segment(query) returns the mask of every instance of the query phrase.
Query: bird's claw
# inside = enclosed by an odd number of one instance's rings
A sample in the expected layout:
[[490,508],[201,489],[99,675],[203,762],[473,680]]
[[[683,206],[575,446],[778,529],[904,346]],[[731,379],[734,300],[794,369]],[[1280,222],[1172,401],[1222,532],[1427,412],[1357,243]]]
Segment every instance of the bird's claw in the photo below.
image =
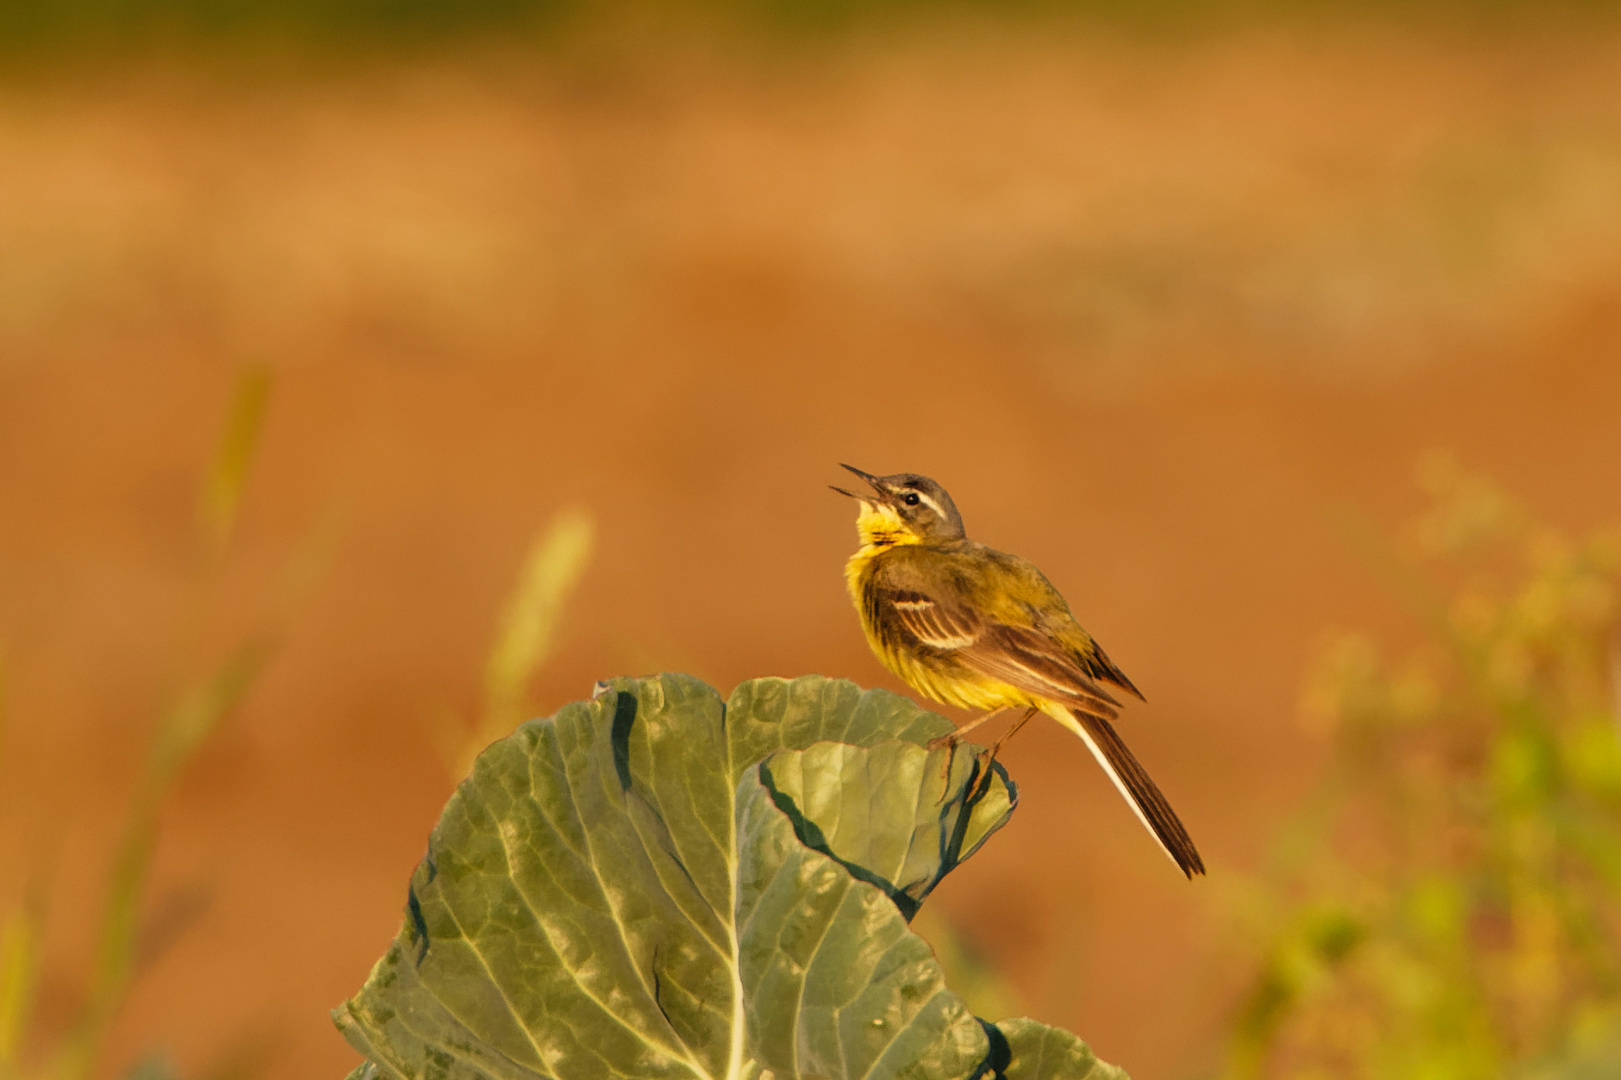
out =
[[934,751],[944,749],[948,750],[943,762],[941,775],[942,793],[939,802],[944,802],[950,790],[950,772],[954,759],[956,747],[960,744],[961,737],[958,732],[954,731],[930,740],[926,745],[927,749]]
[[1000,746],[1003,740],[998,740],[987,749],[981,752],[979,756],[979,762],[982,772],[988,772],[995,763]]

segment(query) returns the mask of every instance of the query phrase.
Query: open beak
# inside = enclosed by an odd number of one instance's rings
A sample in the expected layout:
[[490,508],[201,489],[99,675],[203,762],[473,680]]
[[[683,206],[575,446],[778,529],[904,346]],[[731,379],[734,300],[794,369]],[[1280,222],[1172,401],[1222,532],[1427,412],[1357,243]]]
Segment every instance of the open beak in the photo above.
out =
[[[879,501],[888,501],[888,494],[880,485],[877,478],[868,473],[849,465],[841,463],[841,467],[864,479],[873,489],[877,493]],[[831,489],[841,494],[866,502],[875,501],[869,496],[855,493],[836,486],[830,485]]]

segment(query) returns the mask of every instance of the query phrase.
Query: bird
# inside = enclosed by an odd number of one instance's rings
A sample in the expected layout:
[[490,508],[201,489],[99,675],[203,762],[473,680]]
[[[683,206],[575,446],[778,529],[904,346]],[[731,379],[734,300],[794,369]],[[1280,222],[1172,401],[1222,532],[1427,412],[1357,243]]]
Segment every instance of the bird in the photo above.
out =
[[872,491],[856,493],[830,484],[834,490],[860,502],[857,523],[860,547],[846,564],[846,581],[869,645],[882,664],[917,691],[935,701],[984,714],[930,745],[954,748],[966,733],[1007,709],[1023,709],[1022,717],[990,748],[990,756],[1039,711],[1079,736],[1145,827],[1187,878],[1206,873],[1203,862],[1179,817],[1113,727],[1120,703],[1111,691],[1146,699],[1077,621],[1060,593],[1033,563],[969,539],[954,501],[938,482],[913,472],[878,477],[849,465],[841,466],[868,483]]

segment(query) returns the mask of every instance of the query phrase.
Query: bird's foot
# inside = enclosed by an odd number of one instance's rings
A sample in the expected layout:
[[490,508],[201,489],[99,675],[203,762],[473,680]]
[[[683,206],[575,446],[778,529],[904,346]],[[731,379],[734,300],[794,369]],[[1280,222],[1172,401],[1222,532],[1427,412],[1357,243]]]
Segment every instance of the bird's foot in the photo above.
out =
[[943,760],[941,777],[942,793],[938,803],[944,803],[950,791],[950,773],[955,754],[955,750],[961,741],[961,734],[956,730],[928,741],[926,745],[931,752],[944,749],[948,751]]
[[988,751],[981,755],[980,760],[985,770],[989,770],[994,763],[1001,746],[1022,728],[1039,710],[1035,708],[1030,708],[999,738],[993,742]]

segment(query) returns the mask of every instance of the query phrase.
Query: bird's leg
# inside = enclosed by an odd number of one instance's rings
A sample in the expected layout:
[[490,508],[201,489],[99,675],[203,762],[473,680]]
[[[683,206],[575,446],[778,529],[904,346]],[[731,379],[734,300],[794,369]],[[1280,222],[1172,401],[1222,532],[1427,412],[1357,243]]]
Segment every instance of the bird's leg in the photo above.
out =
[[1038,707],[1030,707],[1002,736],[993,743],[987,754],[986,763],[987,768],[994,762],[1001,745],[1013,736],[1027,722],[1040,711]]
[[947,747],[955,747],[966,733],[981,725],[990,719],[1004,711],[1008,707],[1002,706],[989,711],[965,725],[937,738],[931,740],[926,746],[932,750]]
[[950,750],[942,765],[942,781],[943,789],[941,798],[943,802],[949,787],[949,777],[955,749],[965,734],[1005,710],[1007,706],[1001,706],[987,712],[965,725],[930,741],[927,746],[931,751],[946,747]]

